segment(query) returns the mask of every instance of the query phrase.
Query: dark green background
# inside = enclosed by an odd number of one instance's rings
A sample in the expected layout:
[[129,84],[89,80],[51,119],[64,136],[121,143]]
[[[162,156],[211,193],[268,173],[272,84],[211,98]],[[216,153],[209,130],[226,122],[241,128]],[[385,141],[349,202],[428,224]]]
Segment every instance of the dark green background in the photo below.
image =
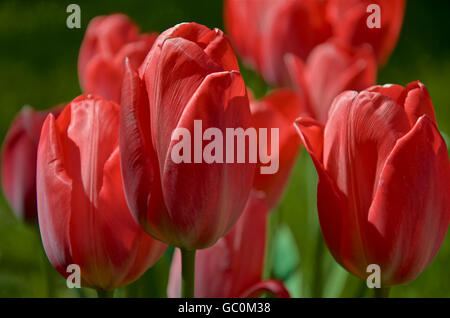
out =
[[[180,22],[193,21],[212,27],[222,28],[222,2],[217,0],[188,1],[184,0],[140,1],[76,1],[81,7],[82,29],[67,29],[66,24],[66,6],[75,1],[15,1],[1,0],[0,5],[0,139],[3,139],[11,121],[23,105],[28,104],[41,110],[71,100],[81,93],[77,77],[77,59],[79,47],[88,22],[94,16],[123,11],[140,25],[142,31],[162,31]],[[318,231],[315,203],[316,177],[308,156],[303,152],[295,169],[290,186],[280,207],[271,217],[271,237],[267,263],[266,276],[274,276],[284,280],[294,296],[366,296],[371,294],[359,280],[350,276],[334,262],[326,249],[318,253],[323,244]],[[399,42],[389,62],[379,73],[378,84],[391,83],[405,84],[419,79],[427,85],[435,106],[439,127],[444,134],[450,132],[450,43],[448,33],[450,29],[450,2],[410,0],[407,4],[406,16]],[[23,224],[15,218],[2,194],[0,200],[0,297],[20,296],[94,296],[91,290],[76,291],[65,288],[65,281],[51,268],[42,252],[37,229]],[[435,260],[416,281],[406,286],[393,288],[391,295],[402,297],[450,297],[450,239],[448,234],[444,244]],[[117,296],[164,296],[169,257],[168,253],[141,279],[130,287],[119,290]],[[258,76],[244,68],[243,74],[248,85],[260,96],[266,92],[267,88]]]

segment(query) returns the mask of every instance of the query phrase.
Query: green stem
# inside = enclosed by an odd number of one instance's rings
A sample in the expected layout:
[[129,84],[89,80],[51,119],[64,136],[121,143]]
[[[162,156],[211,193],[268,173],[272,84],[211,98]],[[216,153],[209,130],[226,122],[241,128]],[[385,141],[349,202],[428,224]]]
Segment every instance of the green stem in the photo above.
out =
[[107,291],[105,290],[98,289],[97,292],[98,298],[114,298],[114,290]]
[[313,281],[312,293],[312,297],[319,298],[317,297],[322,297],[323,280],[322,277],[322,263],[325,245],[323,239],[320,229],[318,229],[318,234],[316,240],[316,246],[315,253]]
[[384,288],[374,288],[374,294],[376,298],[389,298],[390,288],[388,287]]
[[192,250],[180,249],[182,257],[182,291],[181,296],[184,298],[194,298],[195,282],[195,256],[196,250]]

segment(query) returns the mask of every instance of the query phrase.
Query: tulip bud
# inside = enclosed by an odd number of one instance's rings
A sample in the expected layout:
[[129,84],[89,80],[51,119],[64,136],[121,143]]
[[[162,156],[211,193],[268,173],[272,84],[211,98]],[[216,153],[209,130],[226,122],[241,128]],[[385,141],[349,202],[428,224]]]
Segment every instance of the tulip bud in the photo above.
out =
[[[251,116],[244,82],[239,72],[236,58],[228,41],[219,29],[211,30],[204,26],[193,23],[182,23],[164,32],[158,38],[137,74],[128,63],[122,91],[121,143],[121,159],[125,193],[130,208],[135,218],[153,236],[165,242],[188,250],[208,247],[230,230],[241,214],[250,193],[256,163],[227,163],[196,161],[201,158],[203,149],[192,145],[192,156],[196,156],[191,163],[173,161],[173,148],[180,141],[172,140],[173,132],[181,129],[190,136],[197,136],[198,132],[194,131],[194,121],[200,121],[203,129],[214,128],[225,137],[227,128],[238,128],[247,129],[251,124]],[[221,146],[225,145],[225,139],[217,142]],[[189,145],[196,143],[188,140]]]
[[317,199],[320,222],[325,241],[336,261],[352,273],[363,279],[367,279],[367,268],[371,263],[380,266],[382,287],[407,283],[415,279],[430,263],[437,253],[444,239],[450,220],[450,162],[446,144],[437,127],[432,102],[425,86],[418,81],[404,87],[397,85],[374,86],[360,93],[348,91],[341,94],[334,100],[326,127],[311,119],[299,118],[296,123],[301,139],[312,158],[319,176],[318,193]]
[[305,60],[313,48],[329,38],[331,34],[331,28],[326,19],[325,1],[313,0],[288,0],[284,1],[262,0],[226,0],[224,7],[224,21],[228,32],[236,49],[245,63],[259,72],[267,82],[273,85],[283,85],[289,82],[288,71],[284,63],[284,54],[291,53]]
[[331,40],[314,48],[307,60],[305,65],[298,57],[291,54],[286,56],[286,60],[290,73],[292,81],[297,90],[305,100],[306,108],[310,115],[321,123],[325,123],[328,117],[328,113],[334,98],[342,92],[346,90],[354,90],[359,91],[367,88],[375,84],[376,80],[377,68],[376,59],[370,46],[366,45],[356,48],[348,46],[338,40]]
[[86,93],[98,94],[112,101],[119,102],[120,98],[121,86],[124,67],[124,61],[127,56],[133,67],[138,67],[144,59],[157,37],[156,33],[139,34],[139,29],[128,17],[122,14],[114,14],[107,16],[100,16],[93,19],[89,24],[80,49],[78,64],[78,70],[81,86]]
[[[262,280],[267,226],[268,209],[263,192],[252,191],[244,211],[240,219],[228,234],[222,238],[213,246],[203,250],[197,251],[196,257],[195,274],[196,286],[195,293],[196,297],[206,298],[210,297],[217,298],[258,297],[264,292],[268,292],[280,297],[289,297],[289,293],[280,281],[272,280]],[[179,297],[181,285],[181,252],[177,249],[172,260],[168,289],[168,297]]]
[[[270,210],[274,209],[278,203],[288,182],[289,176],[296,160],[300,147],[300,142],[293,123],[298,116],[305,115],[305,104],[294,91],[287,89],[279,89],[272,92],[261,100],[252,100],[250,106],[254,127],[261,129],[268,129],[277,128],[279,131],[279,138],[277,148],[279,149],[278,154],[279,170],[274,174],[262,174],[258,167],[256,171],[253,187],[264,192],[266,197],[267,203]],[[268,144],[268,149],[271,149],[271,143],[277,141],[272,141],[269,137]]]
[[327,17],[331,24],[333,29],[333,35],[342,40],[347,44],[353,46],[358,46],[362,44],[370,44],[374,50],[378,63],[382,65],[386,63],[396,44],[401,30],[406,4],[406,0],[328,0],[327,9]]
[[118,141],[120,107],[116,104],[95,96],[83,95],[72,101],[56,120],[53,115],[49,115],[44,123],[38,149],[37,168],[37,193],[39,224],[44,248],[51,263],[63,276],[68,277],[67,268],[71,263],[80,266],[83,285],[102,290],[110,290],[134,281],[156,262],[165,250],[165,245],[147,235],[133,219],[127,207],[122,187]]
[[[20,218],[33,223],[37,217],[36,188],[36,161],[38,144],[42,126],[46,117],[51,111],[35,111],[30,106],[25,106],[16,118],[9,129],[2,147],[2,185],[5,196],[9,202],[14,212]],[[53,112],[56,117],[59,110],[54,109]]]

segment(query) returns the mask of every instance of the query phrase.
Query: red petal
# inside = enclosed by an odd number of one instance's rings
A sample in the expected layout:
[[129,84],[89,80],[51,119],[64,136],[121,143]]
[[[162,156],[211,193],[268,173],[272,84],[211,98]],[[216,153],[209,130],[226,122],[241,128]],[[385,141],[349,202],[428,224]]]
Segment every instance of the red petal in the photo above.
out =
[[36,165],[37,151],[41,129],[44,121],[49,112],[36,112],[31,107],[25,106],[14,120],[9,129],[2,146],[2,156],[1,160],[2,178],[2,185],[5,196],[11,205],[14,212],[22,219],[32,222],[36,220],[37,216],[36,189]]
[[120,102],[120,97],[122,73],[121,66],[116,65],[113,61],[107,59],[101,56],[95,56],[85,68],[85,76],[83,80],[83,88],[86,93],[91,94],[97,94],[102,96],[106,99],[116,102]]
[[[162,167],[162,182],[165,201],[174,225],[171,234],[177,236],[176,246],[181,246],[189,249],[206,247],[212,244],[232,227],[241,214],[247,200],[253,179],[255,164],[249,163],[236,163],[236,155],[233,163],[182,163],[176,164],[172,161],[170,152],[175,142],[170,142],[170,136],[164,136],[169,139],[163,142],[170,143],[166,157],[158,156]],[[187,128],[191,133],[192,145],[194,137],[194,120],[202,120],[203,130],[213,127],[220,129],[223,134],[223,154],[225,159],[226,153],[225,128],[240,128],[247,129],[251,124],[251,119],[245,85],[240,74],[233,71],[212,74],[207,77],[184,108],[177,126]]]
[[345,266],[341,255],[343,230],[343,218],[346,214],[347,208],[346,198],[325,170],[322,163],[323,141],[323,134],[324,128],[322,124],[310,118],[300,118],[296,120],[295,124],[302,141],[310,155],[316,168],[319,177],[317,199],[319,215],[319,219],[323,235],[326,243],[336,261]]
[[50,114],[47,118],[43,126],[38,150],[36,179],[37,187],[38,218],[41,235],[46,254],[53,265],[63,276],[67,276],[66,269],[67,266],[74,263],[70,249],[70,243],[69,230],[71,214],[72,210],[71,206],[72,202],[71,193],[73,187],[72,182],[66,171],[62,146],[60,140],[60,133],[56,124],[54,116]]
[[167,213],[165,209],[161,191],[159,167],[157,161],[156,155],[152,147],[150,125],[150,114],[147,95],[145,89],[145,85],[140,79],[137,74],[128,61],[126,62],[122,93],[122,97],[120,121],[120,144],[121,166],[124,185],[124,190],[130,210],[136,221],[140,223],[147,231],[155,236],[160,237],[159,231],[161,219],[160,215]]
[[[342,39],[352,46],[358,46],[364,43],[370,44],[373,48],[376,54],[379,64],[384,64],[389,57],[398,39],[402,25],[406,0],[351,1],[345,0],[332,0],[328,3],[327,8],[334,30],[334,35]],[[376,4],[380,6],[381,28],[373,28],[371,29],[367,27],[367,19],[369,15],[366,8],[371,4]]]
[[307,61],[307,66],[306,81],[309,83],[311,100],[314,108],[314,113],[320,122],[325,123],[328,117],[328,113],[334,98],[343,91],[348,90],[355,90],[359,91],[375,84],[377,66],[375,58],[370,47],[366,46],[358,48],[353,48],[345,45],[337,41],[330,41],[316,47],[311,53]]
[[424,115],[417,122],[411,131],[399,140],[387,160],[378,184],[377,189],[368,217],[369,223],[373,225],[371,240],[372,261],[381,266],[383,284],[392,285],[407,283],[417,277],[429,264],[436,254],[444,239],[450,220],[450,198],[448,194],[450,187],[450,163],[446,145],[433,120]]
[[99,16],[90,21],[80,49],[78,62],[79,78],[83,84],[86,77],[85,70],[90,61],[97,55],[102,55],[110,57],[114,56],[125,44],[134,41],[138,40],[138,29],[128,17],[122,14],[115,14],[108,16]]
[[413,127],[418,119],[423,115],[425,115],[435,123],[436,123],[436,119],[434,109],[431,98],[429,94],[427,89],[423,83],[417,81],[410,83],[406,86],[407,94],[405,101],[404,107],[410,121],[411,127]]
[[145,69],[145,80],[149,99],[150,109],[153,144],[160,160],[160,169],[163,170],[164,158],[166,158],[171,136],[186,106],[194,93],[198,88],[208,74],[222,70],[220,66],[210,59],[198,45],[190,41],[180,38],[174,38],[172,39],[167,39],[162,45],[160,56],[153,54],[154,50],[148,55],[152,57]]

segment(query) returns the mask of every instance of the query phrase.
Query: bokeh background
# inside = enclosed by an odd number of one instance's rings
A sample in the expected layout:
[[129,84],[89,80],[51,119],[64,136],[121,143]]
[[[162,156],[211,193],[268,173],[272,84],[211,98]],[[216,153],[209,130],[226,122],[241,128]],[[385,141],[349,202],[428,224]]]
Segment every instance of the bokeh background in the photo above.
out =
[[[12,120],[23,105],[31,105],[38,109],[44,109],[71,100],[81,93],[77,75],[77,63],[78,51],[89,20],[95,16],[117,12],[128,14],[140,26],[142,31],[162,31],[180,22],[193,21],[212,27],[223,28],[221,0],[108,1],[65,1],[61,0],[22,1],[0,0],[0,138],[2,142]],[[294,297],[320,296],[327,297],[362,297],[372,295],[363,282],[351,276],[334,261],[326,248],[320,235],[315,199],[317,179],[308,155],[302,151],[283,200],[278,209],[271,214],[264,276],[277,278],[284,281]],[[388,64],[379,72],[378,84],[395,83],[404,84],[420,79],[428,88],[436,110],[438,124],[447,141],[450,133],[450,20],[448,16],[450,9],[450,1],[424,1],[410,0],[407,4],[405,20],[398,44]],[[22,223],[13,214],[2,192],[0,196],[0,297],[92,297],[96,294],[90,289],[69,289],[65,287],[65,280],[52,268],[43,252],[37,226]],[[394,297],[450,297],[450,235],[447,235],[445,242],[432,264],[411,284],[393,288],[390,295]],[[135,283],[118,291],[115,296],[142,297],[165,297],[168,271],[171,255],[171,248],[151,270]],[[270,88],[251,70],[243,68],[242,72],[247,85],[251,87],[257,97],[263,96]],[[66,6],[74,2],[81,6],[81,29],[67,29],[66,24]]]

